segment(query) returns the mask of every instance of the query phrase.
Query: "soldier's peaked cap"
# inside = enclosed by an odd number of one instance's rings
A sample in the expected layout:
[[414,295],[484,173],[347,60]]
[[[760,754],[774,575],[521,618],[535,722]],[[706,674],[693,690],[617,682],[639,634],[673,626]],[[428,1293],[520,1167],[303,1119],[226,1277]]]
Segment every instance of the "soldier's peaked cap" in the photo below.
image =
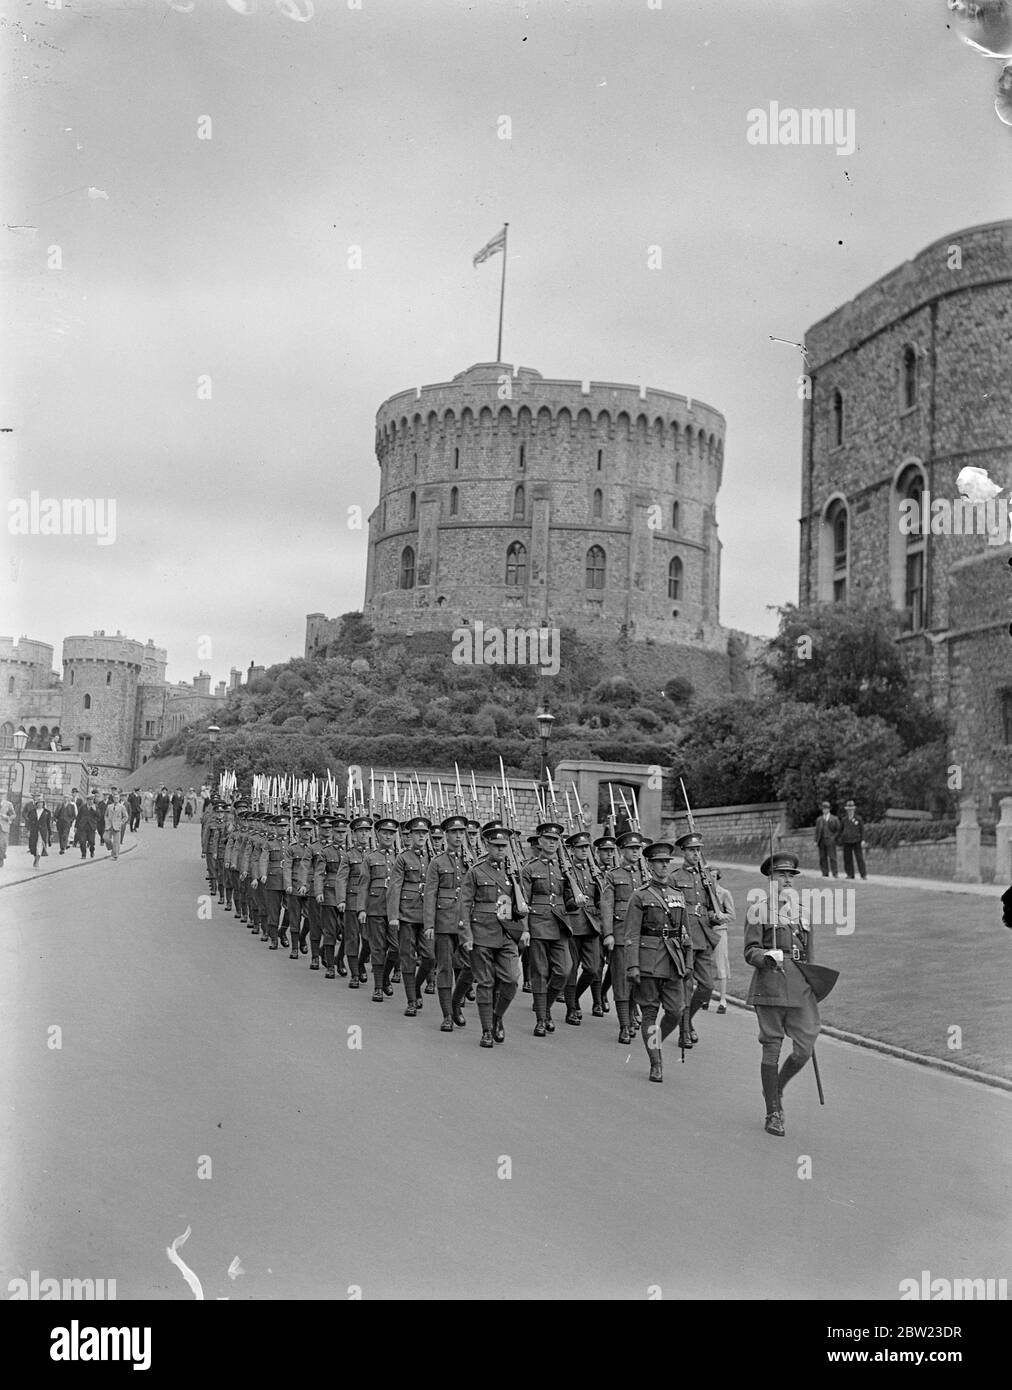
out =
[[317,822],[311,817],[306,816],[300,818],[298,823],[300,829],[305,828],[312,829],[316,828]]
[[373,823],[371,817],[364,815],[353,817],[350,823],[350,827],[352,831],[369,830],[373,828]]
[[470,818],[466,820],[466,828],[470,830],[480,830],[481,824],[478,820]]
[[703,843],[702,837],[696,831],[691,831],[677,838],[676,843],[680,849],[697,848],[701,847]]
[[673,857],[674,851],[674,846],[671,842],[665,841],[656,841],[647,845],[643,851],[644,857],[649,861],[657,859],[669,859]]
[[385,817],[379,817],[375,822],[375,828],[379,830],[396,831],[399,827],[397,821],[391,818]]
[[459,830],[467,829],[468,823],[465,817],[458,815],[451,815],[442,821],[439,828],[444,831]]
[[602,835],[593,841],[594,847],[598,849],[608,849],[617,848],[617,842],[611,835]]
[[507,829],[501,825],[488,830],[484,835],[487,844],[499,846],[503,846],[509,844],[509,835]]
[[617,845],[622,849],[631,848],[638,848],[644,846],[647,842],[639,832],[630,830],[618,837]]
[[408,832],[416,832],[418,831],[427,832],[431,830],[431,822],[424,817],[418,816],[411,818],[404,822],[401,828]]
[[545,822],[540,824],[536,828],[536,834],[540,837],[544,835],[556,835],[560,837],[564,834],[564,828],[561,824],[554,822]]
[[759,867],[759,871],[762,876],[769,877],[778,872],[785,872],[792,875],[800,873],[798,856],[788,852],[777,852],[771,856],[767,856]]
[[349,822],[348,816],[342,812],[334,812],[328,819],[332,825],[337,826],[346,827]]
[[566,843],[568,848],[587,847],[590,843],[590,837],[588,833],[584,831],[580,831],[569,835],[566,839]]
[[503,828],[502,823],[499,819],[492,819],[481,826],[481,833],[483,837],[487,837],[491,832]]

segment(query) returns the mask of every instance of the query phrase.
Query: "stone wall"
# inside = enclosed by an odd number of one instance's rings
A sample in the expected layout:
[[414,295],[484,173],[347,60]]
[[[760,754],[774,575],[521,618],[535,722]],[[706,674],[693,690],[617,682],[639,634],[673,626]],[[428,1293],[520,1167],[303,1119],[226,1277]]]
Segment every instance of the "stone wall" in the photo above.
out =
[[[784,833],[786,826],[786,802],[746,804],[736,806],[692,808],[697,831],[703,836],[707,853],[716,857],[731,857],[739,848],[749,850],[763,842],[768,835],[769,823],[773,822],[775,845]],[[672,799],[665,798],[665,834],[677,836],[687,833],[688,826],[680,791],[676,783]]]

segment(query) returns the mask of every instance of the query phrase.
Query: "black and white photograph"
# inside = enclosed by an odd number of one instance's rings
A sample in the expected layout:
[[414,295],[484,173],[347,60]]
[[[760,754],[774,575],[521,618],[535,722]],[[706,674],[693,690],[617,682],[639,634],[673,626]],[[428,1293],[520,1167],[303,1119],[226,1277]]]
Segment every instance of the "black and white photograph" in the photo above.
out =
[[0,0],[4,330],[0,442],[6,527],[0,649],[0,1296],[25,1305],[7,1321],[32,1361],[185,1373],[184,1304],[221,1301],[204,1370],[262,1371],[256,1321],[232,1337],[239,1304],[312,1304],[265,1355],[340,1345],[369,1327],[349,1303],[644,1301],[711,1305],[688,1363],[703,1373],[852,1363],[987,1366],[1012,1261],[1012,0]]

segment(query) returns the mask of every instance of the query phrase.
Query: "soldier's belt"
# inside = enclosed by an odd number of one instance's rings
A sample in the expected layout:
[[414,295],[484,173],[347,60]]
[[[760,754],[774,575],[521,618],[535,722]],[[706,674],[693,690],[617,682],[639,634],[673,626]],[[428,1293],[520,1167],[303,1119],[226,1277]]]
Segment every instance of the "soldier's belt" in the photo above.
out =
[[646,936],[662,938],[673,938],[680,939],[681,931],[674,929],[659,929],[643,926],[640,933],[641,936]]

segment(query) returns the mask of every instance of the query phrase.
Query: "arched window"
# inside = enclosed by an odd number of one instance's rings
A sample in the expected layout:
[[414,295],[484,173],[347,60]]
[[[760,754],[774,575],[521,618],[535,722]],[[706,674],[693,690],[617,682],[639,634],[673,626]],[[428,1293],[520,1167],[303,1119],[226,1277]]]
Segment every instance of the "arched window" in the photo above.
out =
[[411,547],[405,547],[402,553],[401,560],[399,585],[400,589],[413,589],[415,582],[415,553]]
[[525,468],[525,445],[521,444],[519,447],[519,468],[522,472]]
[[668,568],[668,600],[679,600],[683,569],[682,560],[676,556],[671,559]]
[[846,597],[848,558],[848,519],[846,509],[842,504],[836,511],[832,520],[833,552],[833,602],[844,602]]
[[454,452],[454,470],[459,469],[460,455],[460,451],[458,446]]
[[832,392],[830,415],[830,447],[835,448],[842,445],[844,437],[844,406],[842,394],[838,388]]
[[417,508],[416,494],[412,491],[409,496],[408,517],[409,522],[413,522],[416,520]]
[[603,461],[603,450],[598,448],[596,466],[598,472],[602,471]]
[[449,511],[451,517],[458,515],[459,499],[459,490],[455,485],[450,492],[450,502]]
[[70,675],[70,683],[72,686],[75,682],[75,671],[71,668]]
[[[905,536],[904,577],[903,607],[906,627],[911,631],[921,631],[925,624],[925,538],[919,529]],[[923,515],[924,478],[919,469],[912,469],[903,483],[901,491],[901,500],[916,502],[918,518]]]
[[106,677],[106,684],[109,685],[111,684],[112,674],[111,672],[107,672]]
[[0,748],[6,750],[13,747],[13,740],[14,728],[13,724],[9,722],[5,722],[0,728]]
[[384,500],[381,513],[381,530],[385,531],[387,527],[387,502]]
[[518,485],[515,490],[513,504],[513,520],[523,520],[525,516],[525,490],[523,485]]
[[596,545],[591,547],[587,553],[586,564],[586,588],[593,590],[602,590],[605,586],[606,560],[605,553],[602,547]]
[[92,703],[91,694],[85,694],[83,704],[83,708],[90,711]]
[[527,564],[527,554],[525,546],[520,542],[514,542],[508,547],[506,559],[506,585],[512,587],[522,587],[526,584]]
[[603,515],[603,492],[600,488],[594,490],[592,502],[592,519],[601,519]]
[[914,348],[909,344],[904,347],[901,362],[901,395],[902,409],[907,410],[912,408],[917,404],[918,388],[918,365],[917,354]]
[[679,511],[679,503],[675,500],[672,504],[671,523],[671,529],[675,531],[679,531],[679,522],[680,518]]
[[418,456],[416,451],[413,455],[413,471],[415,475],[417,475],[418,469]]
[[820,602],[846,602],[847,596],[849,561],[849,516],[847,504],[844,498],[837,496],[830,501],[823,513],[818,536],[818,598]]
[[15,679],[13,675],[8,678],[8,684],[7,691],[8,695],[13,694],[15,690]]

